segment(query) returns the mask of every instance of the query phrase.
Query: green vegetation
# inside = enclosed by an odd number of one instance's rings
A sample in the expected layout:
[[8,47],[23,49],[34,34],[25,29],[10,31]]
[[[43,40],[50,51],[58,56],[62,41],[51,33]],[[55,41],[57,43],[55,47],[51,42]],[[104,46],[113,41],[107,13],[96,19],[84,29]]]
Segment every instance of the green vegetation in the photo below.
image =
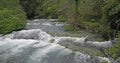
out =
[[[34,18],[59,18],[57,17],[58,14],[57,14],[57,12],[55,8],[57,8],[57,6],[58,4],[56,5],[57,1],[54,1],[54,0],[49,0],[49,1],[48,0],[45,0],[43,1],[43,0],[20,0],[20,4],[23,8],[26,13],[26,14],[29,19],[34,19]],[[52,2],[51,1],[52,1]],[[51,4],[50,4],[51,3]]]
[[[101,41],[105,39],[106,40],[113,40],[114,38],[118,38],[118,41],[117,44],[116,44],[111,47],[105,49],[106,55],[107,57],[116,58],[114,59],[118,58],[119,55],[118,54],[120,47],[119,49],[120,44],[119,35],[120,33],[118,33],[120,30],[120,0],[88,0],[43,0],[33,0],[35,1],[29,0],[21,0],[21,4],[26,12],[29,19],[30,18],[54,18],[62,20],[60,21],[65,21],[69,24],[65,24],[64,27],[66,30],[73,31],[84,29],[92,31],[94,33],[99,33],[105,38],[99,40]],[[32,4],[33,3],[35,4]]]
[[111,58],[116,59],[119,57],[120,49],[120,33],[118,36],[118,40],[117,44],[116,44],[111,47],[105,49],[106,55],[107,56]]
[[70,31],[74,31],[81,30],[77,27],[75,27],[69,24],[65,24],[64,27],[65,30]]
[[84,47],[77,46],[73,45],[70,45],[63,43],[60,42],[59,44],[66,47],[67,48],[72,49],[70,50],[76,51],[87,54],[95,56],[104,56],[102,52],[94,48]]
[[[14,31],[12,30],[17,30],[22,29],[25,25],[26,17],[29,18],[29,19],[40,18],[45,18],[52,19],[50,18],[60,19],[60,21],[65,21],[69,24],[65,24],[64,27],[66,30],[73,31],[84,29],[88,30],[92,30],[93,33],[100,33],[104,38],[104,39],[108,40],[112,40],[115,38],[117,38],[118,39],[117,44],[116,44],[111,47],[105,49],[106,55],[108,57],[116,59],[116,58],[120,57],[119,53],[120,51],[120,15],[120,0],[12,0],[0,0],[0,33],[4,34]],[[55,40],[51,40],[52,43]],[[102,39],[101,39],[99,40],[104,40]],[[25,15],[26,13],[26,16]]]
[[102,63],[108,63],[108,61],[104,61],[106,60],[102,61]]
[[22,9],[19,5],[19,0],[14,1],[10,0],[0,0],[0,33],[4,34],[14,31],[12,30],[17,30],[22,29],[25,25],[26,18],[25,14]]
[[60,19],[60,21],[66,21],[70,24],[67,24],[63,27],[67,30],[71,30],[70,31],[74,30],[74,32],[77,28],[77,30],[81,28],[83,29],[92,30],[92,32],[103,34],[101,35],[107,40],[114,39],[115,36],[116,38],[117,33],[120,29],[120,14],[119,16],[120,10],[120,3],[119,5],[120,1],[118,0],[98,0],[100,1],[92,0],[48,0],[50,1],[46,0],[20,0],[20,2],[26,13],[28,18],[53,18]]
[[50,42],[50,43],[54,43],[55,39],[51,39]]

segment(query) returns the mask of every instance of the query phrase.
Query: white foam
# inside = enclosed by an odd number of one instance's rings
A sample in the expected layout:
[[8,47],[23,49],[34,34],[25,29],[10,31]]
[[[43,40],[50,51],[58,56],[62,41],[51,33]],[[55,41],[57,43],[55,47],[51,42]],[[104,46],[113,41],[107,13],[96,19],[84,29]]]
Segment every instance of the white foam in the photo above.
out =
[[[20,52],[22,55],[23,51],[25,54],[27,52],[24,52],[26,50],[30,48],[31,46],[31,48],[35,48],[37,50],[35,51],[31,51],[33,52],[32,54],[28,56],[28,60],[27,62],[30,63],[32,63],[28,61],[36,61],[34,62],[36,63],[41,62],[45,59],[49,59],[50,54],[54,53],[57,54],[52,57],[55,57],[60,58],[58,57],[68,55],[74,52],[70,50],[65,48],[64,46],[60,46],[60,45],[56,43],[63,42],[68,42],[77,43],[84,44],[88,43],[86,44],[91,44],[92,46],[101,47],[107,47],[112,45],[113,44],[109,41],[101,42],[95,42],[89,41],[85,43],[85,41],[86,37],[80,37],[82,38],[74,37],[53,37],[47,33],[43,31],[40,29],[32,29],[30,30],[23,30],[15,32],[12,33],[7,35],[3,36],[0,37],[0,48],[1,46],[0,50],[3,51],[7,51],[7,53],[3,53],[1,56],[6,60],[11,57],[19,54]],[[87,54],[84,54],[79,52],[75,52],[74,51],[75,55],[73,60],[76,60],[76,63],[78,62],[79,63],[86,63],[88,62],[86,61],[91,59],[91,56]],[[110,62],[108,58],[100,57],[95,57],[93,58],[98,58],[93,60],[97,60],[101,61],[105,60]],[[54,43],[50,43],[50,39],[51,40],[54,39],[55,41]],[[1,48],[4,46],[6,48]],[[46,60],[45,62],[47,63]]]

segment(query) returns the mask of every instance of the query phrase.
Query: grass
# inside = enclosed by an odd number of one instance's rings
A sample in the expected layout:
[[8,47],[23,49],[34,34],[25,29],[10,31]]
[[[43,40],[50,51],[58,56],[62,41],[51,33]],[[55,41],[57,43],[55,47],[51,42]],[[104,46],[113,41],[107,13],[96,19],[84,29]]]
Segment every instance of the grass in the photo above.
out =
[[74,31],[81,30],[77,27],[75,27],[69,24],[64,24],[64,29],[67,31]]
[[[81,31],[67,31],[62,33],[54,32],[49,31],[48,33],[54,36],[67,37],[77,37],[82,38],[80,37],[85,37],[93,35],[93,34],[88,32],[84,30],[79,30]],[[105,40],[105,39],[101,37],[97,38],[95,38],[93,37],[92,39],[92,36],[89,40],[87,37],[86,41],[97,41],[101,42]]]
[[90,40],[89,40],[87,37],[85,41],[95,41],[101,42],[105,41],[105,39],[101,37],[99,38],[90,38]]
[[61,43],[59,43],[60,45],[65,46],[65,47],[74,51],[76,51],[87,54],[97,56],[104,56],[104,54],[102,54],[102,52],[94,48],[82,47],[80,47],[72,45],[68,45]]
[[102,61],[102,63],[108,63],[108,61],[104,61],[106,60]]

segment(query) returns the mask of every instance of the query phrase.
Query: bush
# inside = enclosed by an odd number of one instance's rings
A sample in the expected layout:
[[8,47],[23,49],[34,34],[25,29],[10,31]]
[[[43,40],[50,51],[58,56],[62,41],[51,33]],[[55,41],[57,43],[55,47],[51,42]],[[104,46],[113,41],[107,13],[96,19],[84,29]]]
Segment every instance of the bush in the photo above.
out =
[[83,26],[86,28],[94,31],[97,32],[98,28],[99,30],[100,24],[99,22],[95,22],[85,21],[84,23],[83,21]]
[[75,31],[79,30],[79,28],[69,24],[65,24],[64,27],[65,30],[70,31]]
[[119,57],[120,45],[120,34],[118,34],[118,36],[117,43],[111,47],[105,49],[105,51],[107,55],[108,56],[114,59],[117,59]]
[[2,4],[1,8],[0,9],[0,34],[6,34],[15,30],[18,30],[24,28],[26,22],[26,18],[25,13],[24,13],[19,5],[20,4],[14,3],[12,3],[16,1],[9,1],[8,0],[10,6],[6,6],[3,4],[1,3],[6,3],[8,2],[5,0],[3,1],[6,1],[6,2],[0,1],[0,4]]

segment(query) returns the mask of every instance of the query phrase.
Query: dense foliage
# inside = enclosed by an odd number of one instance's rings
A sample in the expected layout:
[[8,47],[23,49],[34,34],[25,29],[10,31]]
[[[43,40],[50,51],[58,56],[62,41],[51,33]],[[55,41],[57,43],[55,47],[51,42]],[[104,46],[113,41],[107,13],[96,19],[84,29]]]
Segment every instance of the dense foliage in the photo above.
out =
[[17,30],[22,29],[25,25],[26,17],[24,12],[20,6],[19,5],[19,0],[0,0],[0,33],[4,34],[14,31],[12,30]]
[[[38,18],[57,18],[57,12],[55,8],[57,8],[57,5],[54,3],[57,2],[52,0],[52,2],[52,4],[51,2],[51,0],[47,1],[49,0],[43,0],[45,1],[41,0],[20,0],[20,3],[22,7],[23,7],[25,12],[26,12],[26,14],[29,19]],[[51,3],[50,5],[49,3],[50,3]]]
[[118,42],[114,45],[111,47],[105,48],[105,55],[110,58],[112,58],[113,61],[117,60],[120,56],[120,34],[118,34],[118,39],[117,40]]
[[[120,1],[118,0],[98,0],[100,1],[94,0],[43,0],[45,1],[41,0],[21,0],[21,5],[22,5],[24,9],[27,14],[28,18],[58,18],[62,20],[66,21],[73,27],[77,27],[86,29],[91,30],[94,32],[101,33],[106,40],[113,39],[115,37],[116,37],[117,32],[120,30],[120,3],[119,5]],[[66,26],[69,28],[71,27]]]

